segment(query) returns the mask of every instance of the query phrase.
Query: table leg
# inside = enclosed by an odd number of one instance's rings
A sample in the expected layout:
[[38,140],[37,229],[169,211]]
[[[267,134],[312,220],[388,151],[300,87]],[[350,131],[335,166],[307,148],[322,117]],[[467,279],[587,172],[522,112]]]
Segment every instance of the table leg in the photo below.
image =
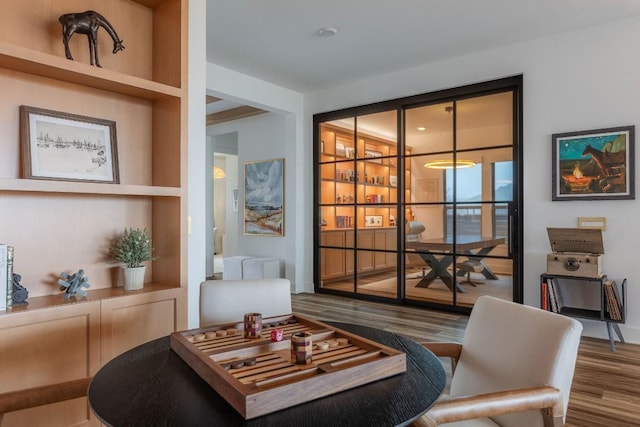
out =
[[[478,262],[483,268],[481,272],[486,279],[493,280],[498,280],[498,278],[484,261],[482,256],[486,255],[496,247],[495,246],[484,248],[474,254],[472,251],[467,251],[464,253],[470,261]],[[456,273],[458,277],[459,276],[464,276],[465,272],[461,270]]]
[[466,292],[464,290],[451,275],[447,269],[453,262],[453,257],[448,255],[444,256],[439,260],[433,255],[428,253],[418,253],[422,258],[430,267],[431,271],[415,285],[416,287],[425,288],[429,287],[434,280],[438,277],[450,290],[454,290],[454,283],[457,291],[462,293]]

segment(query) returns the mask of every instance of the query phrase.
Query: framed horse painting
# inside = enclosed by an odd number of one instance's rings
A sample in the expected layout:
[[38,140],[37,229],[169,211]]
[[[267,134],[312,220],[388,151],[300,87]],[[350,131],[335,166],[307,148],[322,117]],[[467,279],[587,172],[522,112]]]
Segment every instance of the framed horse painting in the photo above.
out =
[[634,142],[635,126],[625,126],[621,127],[555,134],[552,135],[552,200],[556,201],[565,200],[594,200],[635,199],[634,173]]

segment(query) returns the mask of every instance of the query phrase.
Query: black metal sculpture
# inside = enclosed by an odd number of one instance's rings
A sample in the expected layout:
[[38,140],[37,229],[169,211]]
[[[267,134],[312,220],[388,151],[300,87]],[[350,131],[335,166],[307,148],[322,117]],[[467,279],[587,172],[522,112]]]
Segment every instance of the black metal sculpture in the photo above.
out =
[[100,14],[94,11],[89,10],[81,13],[72,13],[61,15],[58,20],[62,25],[63,42],[65,47],[65,52],[66,58],[73,60],[69,47],[69,40],[74,33],[86,34],[88,36],[90,55],[90,64],[94,66],[94,60],[96,66],[101,67],[98,57],[97,45],[98,41],[97,33],[99,28],[103,27],[111,37],[114,43],[113,55],[124,48],[123,41],[119,39],[115,30],[107,20]]

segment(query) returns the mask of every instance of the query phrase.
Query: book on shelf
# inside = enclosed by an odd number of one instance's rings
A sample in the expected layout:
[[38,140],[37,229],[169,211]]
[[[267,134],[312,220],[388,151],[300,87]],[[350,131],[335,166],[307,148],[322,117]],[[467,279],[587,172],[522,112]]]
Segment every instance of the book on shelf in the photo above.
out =
[[13,297],[13,267],[14,247],[6,244],[0,244],[0,310],[5,310],[12,307]]
[[604,284],[604,288],[606,307],[610,319],[616,321],[622,321],[622,309],[621,302],[618,291],[616,282],[612,280],[606,280]]
[[0,244],[0,296],[3,296],[0,299],[0,310],[6,310],[6,298],[4,297],[8,292],[8,288],[10,284],[7,280],[8,279],[7,266],[7,249],[8,245],[4,244]]
[[7,246],[7,275],[6,273],[7,280],[6,303],[6,308],[8,309],[12,307],[13,303],[13,274],[14,252],[14,246]]
[[549,298],[550,311],[557,313],[558,312],[556,300],[555,289],[553,282],[553,279],[549,278],[547,281],[548,290]]
[[561,312],[563,307],[564,307],[562,297],[558,283],[555,278],[547,278],[547,285],[549,297],[549,307],[552,312],[559,313]]

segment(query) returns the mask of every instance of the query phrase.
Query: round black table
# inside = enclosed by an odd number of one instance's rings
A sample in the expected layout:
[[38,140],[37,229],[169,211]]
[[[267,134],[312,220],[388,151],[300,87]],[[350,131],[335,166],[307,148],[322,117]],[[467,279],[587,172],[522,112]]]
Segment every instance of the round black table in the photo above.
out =
[[93,378],[88,389],[88,400],[93,411],[104,424],[117,427],[136,426],[265,426],[283,427],[324,426],[338,427],[407,425],[427,411],[442,393],[446,380],[444,368],[438,358],[416,342],[396,334],[364,326],[333,322],[326,323],[397,349],[406,353],[407,369],[404,373],[247,421],[190,368],[170,347],[168,336],[146,343],[120,355],[101,368]]

